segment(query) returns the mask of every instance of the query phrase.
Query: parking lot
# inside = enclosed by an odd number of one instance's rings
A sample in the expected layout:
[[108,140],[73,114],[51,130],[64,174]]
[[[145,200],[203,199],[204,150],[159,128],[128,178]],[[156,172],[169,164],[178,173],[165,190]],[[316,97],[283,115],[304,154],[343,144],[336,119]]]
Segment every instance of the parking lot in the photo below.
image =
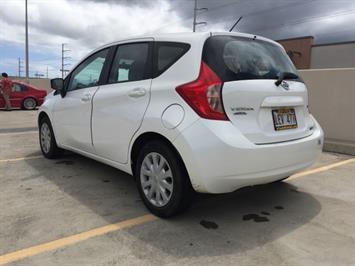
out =
[[10,263],[17,265],[121,265],[130,264],[141,265],[182,264],[186,265],[201,264],[231,264],[274,265],[278,264],[317,265],[346,265],[355,264],[355,157],[324,152],[318,163],[311,168],[280,183],[242,189],[234,193],[225,195],[197,195],[195,203],[189,211],[177,217],[167,220],[160,219],[148,213],[141,201],[132,178],[123,172],[81,156],[69,153],[56,160],[45,160],[40,153],[36,128],[36,112],[15,111],[0,113],[0,265]]

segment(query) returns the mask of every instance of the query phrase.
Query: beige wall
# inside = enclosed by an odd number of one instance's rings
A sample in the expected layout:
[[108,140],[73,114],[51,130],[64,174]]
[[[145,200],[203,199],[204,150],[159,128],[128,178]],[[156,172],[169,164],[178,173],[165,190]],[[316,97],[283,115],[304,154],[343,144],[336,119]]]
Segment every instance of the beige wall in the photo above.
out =
[[355,68],[355,42],[350,43],[340,44],[325,45],[315,46],[312,47],[311,62],[311,69],[337,68]]
[[328,139],[343,141],[355,144],[355,68],[350,68],[346,69],[339,69],[305,70],[300,71],[301,74],[308,88],[309,94],[309,107],[311,112],[319,122],[325,132],[325,137]]
[[[343,68],[341,69],[322,69],[300,70],[300,73],[308,88],[309,96],[309,107],[311,112],[319,122],[324,130],[326,139],[328,143],[339,142],[346,143],[347,147],[351,147],[350,149],[346,148],[340,150],[336,147],[330,148],[334,151],[347,153],[355,155],[355,68]],[[30,83],[40,88],[44,88],[51,92],[49,79],[30,79]],[[337,143],[335,146],[339,146]]]
[[288,39],[277,41],[283,46],[298,69],[317,69],[340,68],[355,68],[355,41],[342,43],[323,44],[319,45],[313,45],[314,40],[312,36],[305,36],[301,37]]

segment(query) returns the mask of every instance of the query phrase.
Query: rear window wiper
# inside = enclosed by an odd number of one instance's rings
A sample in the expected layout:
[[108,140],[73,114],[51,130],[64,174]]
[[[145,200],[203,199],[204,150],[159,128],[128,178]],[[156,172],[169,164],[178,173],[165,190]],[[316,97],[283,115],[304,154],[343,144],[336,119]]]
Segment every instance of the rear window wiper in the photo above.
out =
[[288,79],[298,79],[299,77],[299,76],[293,73],[289,72],[281,72],[278,77],[277,81],[275,83],[276,86],[279,86],[282,82],[283,80]]

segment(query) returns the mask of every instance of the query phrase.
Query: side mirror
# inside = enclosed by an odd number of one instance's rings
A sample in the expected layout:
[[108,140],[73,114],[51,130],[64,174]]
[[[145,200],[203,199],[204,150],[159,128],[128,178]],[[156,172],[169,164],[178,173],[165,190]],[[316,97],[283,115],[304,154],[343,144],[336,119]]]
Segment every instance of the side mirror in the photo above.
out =
[[60,93],[63,98],[65,95],[64,84],[64,80],[61,78],[54,78],[56,79],[51,79],[51,88],[55,90],[56,92]]

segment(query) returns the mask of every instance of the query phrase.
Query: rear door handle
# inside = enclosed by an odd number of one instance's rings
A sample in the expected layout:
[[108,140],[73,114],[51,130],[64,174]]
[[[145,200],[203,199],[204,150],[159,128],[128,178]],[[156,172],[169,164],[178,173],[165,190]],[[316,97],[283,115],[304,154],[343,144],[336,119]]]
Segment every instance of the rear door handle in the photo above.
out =
[[128,95],[133,98],[137,98],[145,96],[146,92],[147,91],[143,88],[136,88],[132,90],[131,90]]
[[87,93],[83,95],[81,99],[82,102],[87,102],[91,100],[91,94],[89,93]]

